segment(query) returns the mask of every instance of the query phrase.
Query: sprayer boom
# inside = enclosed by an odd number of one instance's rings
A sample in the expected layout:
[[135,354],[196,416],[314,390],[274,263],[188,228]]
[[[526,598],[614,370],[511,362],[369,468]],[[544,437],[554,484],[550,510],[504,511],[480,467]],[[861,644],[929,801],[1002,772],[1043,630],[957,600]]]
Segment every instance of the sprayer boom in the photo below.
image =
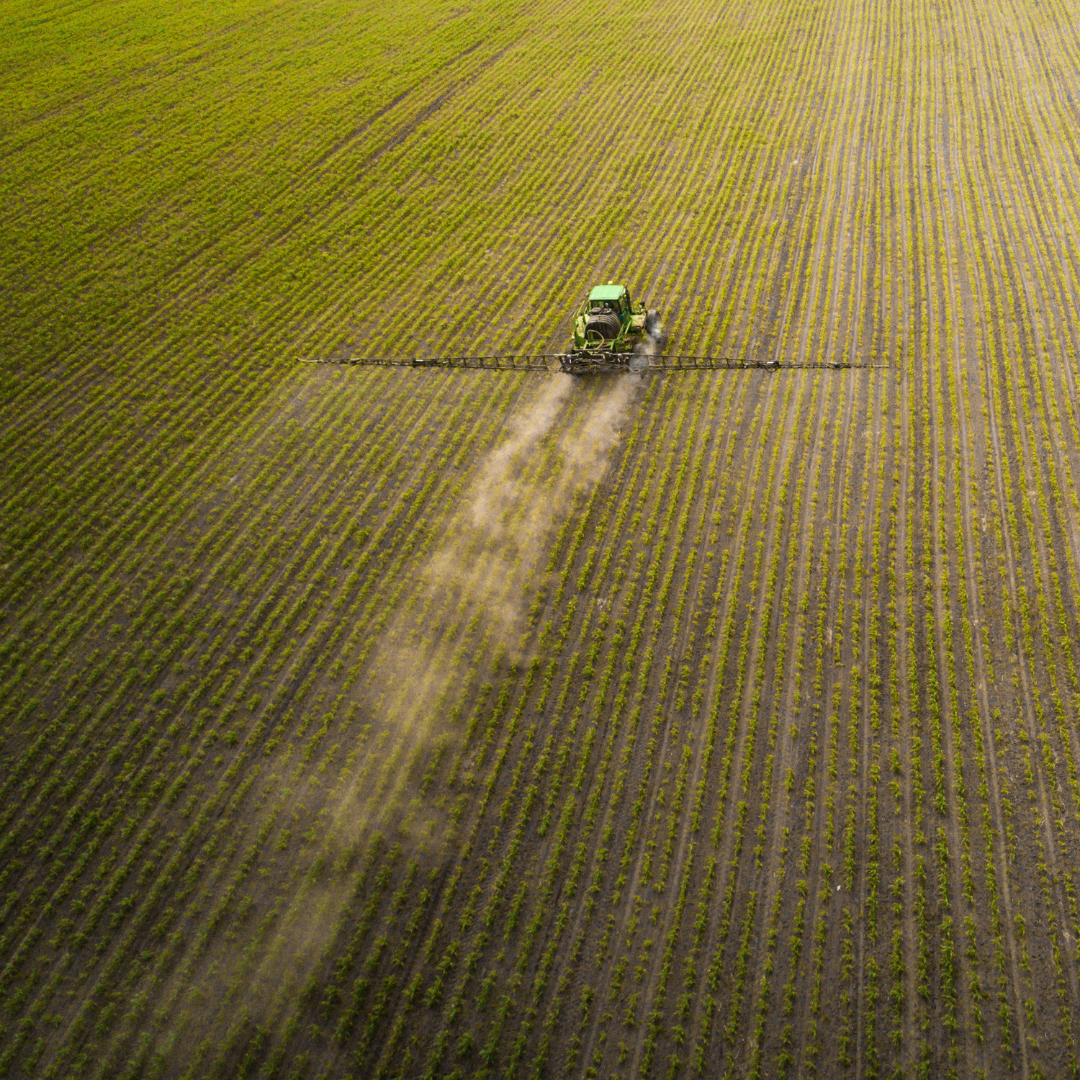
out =
[[839,362],[764,360],[737,357],[670,354],[662,352],[666,341],[658,309],[647,309],[643,301],[633,302],[625,285],[610,282],[594,287],[575,313],[569,349],[566,353],[423,357],[334,357],[314,359],[301,358],[302,362],[376,366],[398,366],[492,370],[545,370],[577,375],[619,373],[648,374],[665,371],[814,369],[859,369],[880,368],[890,366],[857,359]]
[[889,364],[856,358],[849,361],[806,361],[768,360],[736,357],[678,354],[657,354],[637,353],[616,361],[609,354],[581,353],[424,357],[356,357],[299,358],[303,363],[396,367],[457,368],[476,370],[544,370],[578,375],[620,373],[643,375],[679,371],[734,370],[808,370],[812,369],[853,370],[886,369]]

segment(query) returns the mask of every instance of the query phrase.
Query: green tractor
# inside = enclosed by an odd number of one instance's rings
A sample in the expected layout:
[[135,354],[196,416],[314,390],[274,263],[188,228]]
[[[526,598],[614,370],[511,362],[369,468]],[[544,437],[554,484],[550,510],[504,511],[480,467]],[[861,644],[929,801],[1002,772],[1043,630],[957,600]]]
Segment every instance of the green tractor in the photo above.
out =
[[633,303],[625,285],[608,283],[594,287],[575,314],[571,349],[563,359],[563,370],[575,373],[644,368],[648,366],[648,353],[661,345],[661,328],[658,310],[647,310],[643,302]]

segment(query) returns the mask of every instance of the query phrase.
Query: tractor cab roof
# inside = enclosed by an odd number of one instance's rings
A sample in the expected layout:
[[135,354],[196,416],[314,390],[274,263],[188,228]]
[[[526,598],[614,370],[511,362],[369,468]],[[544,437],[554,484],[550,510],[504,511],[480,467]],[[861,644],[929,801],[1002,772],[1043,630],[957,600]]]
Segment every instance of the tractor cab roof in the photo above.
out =
[[589,294],[589,301],[617,301],[623,298],[627,291],[624,285],[607,284],[594,287]]

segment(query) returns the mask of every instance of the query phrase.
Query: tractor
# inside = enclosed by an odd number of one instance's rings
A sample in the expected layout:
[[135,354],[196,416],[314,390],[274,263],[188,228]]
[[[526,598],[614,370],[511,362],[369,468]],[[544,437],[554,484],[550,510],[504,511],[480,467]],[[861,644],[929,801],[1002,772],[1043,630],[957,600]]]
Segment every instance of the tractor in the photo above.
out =
[[575,313],[572,344],[569,351],[562,359],[562,369],[573,374],[648,367],[648,353],[661,345],[661,330],[658,310],[647,310],[643,302],[633,303],[625,285],[609,283],[594,287]]

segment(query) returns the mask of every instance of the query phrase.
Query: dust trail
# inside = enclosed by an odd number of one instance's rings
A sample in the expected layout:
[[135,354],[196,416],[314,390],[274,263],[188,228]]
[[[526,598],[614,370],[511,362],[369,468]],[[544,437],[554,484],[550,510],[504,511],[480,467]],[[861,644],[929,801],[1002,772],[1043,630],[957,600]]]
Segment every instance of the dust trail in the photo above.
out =
[[507,511],[521,494],[521,455],[533,451],[539,442],[549,431],[573,389],[573,379],[570,375],[560,374],[551,378],[527,413],[509,421],[510,438],[489,455],[470,491],[466,516],[474,528],[498,539],[506,534],[505,516]]
[[[422,572],[421,628],[415,625],[415,614],[403,613],[380,642],[373,666],[374,683],[382,689],[378,719],[408,743],[415,757],[434,737],[456,744],[461,733],[449,721],[450,702],[463,694],[469,662],[482,654],[477,670],[490,671],[499,656],[510,662],[523,662],[534,647],[527,623],[527,605],[539,582],[541,560],[547,560],[551,535],[573,509],[575,498],[589,491],[605,474],[613,449],[642,384],[636,376],[621,376],[604,384],[597,395],[568,417],[557,440],[547,439],[574,387],[585,397],[588,391],[568,375],[557,375],[523,414],[509,423],[510,436],[488,456],[463,497],[462,505]],[[381,828],[391,821],[401,825],[407,807],[418,810],[407,768],[383,779],[377,802],[377,825]],[[424,833],[438,836],[438,819],[427,817]],[[354,816],[350,826],[370,827],[373,820]]]
[[642,383],[636,376],[620,376],[595,388],[562,374],[551,377],[524,409],[508,421],[506,435],[481,463],[438,543],[420,571],[417,593],[394,617],[373,649],[361,708],[381,735],[322,813],[322,839],[315,862],[324,872],[295,877],[292,894],[267,941],[230,962],[227,988],[224,972],[206,972],[200,982],[213,1014],[198,1021],[221,1031],[241,1021],[279,1027],[294,1004],[296,988],[307,984],[332,945],[341,913],[352,900],[352,873],[327,873],[333,865],[348,866],[376,830],[431,869],[451,862],[457,853],[453,823],[425,797],[420,775],[433,754],[464,752],[461,726],[450,719],[451,703],[471,693],[470,672],[476,679],[491,674],[498,656],[521,661],[530,645],[525,611],[552,533],[574,506],[574,499],[600,481]]
[[610,452],[618,439],[621,428],[641,387],[640,381],[635,376],[619,376],[604,393],[579,432],[566,434],[559,444],[569,466],[568,485],[571,494],[578,489],[589,488],[601,479],[607,466]]
[[529,470],[525,452],[532,452],[552,424],[551,405],[563,401],[573,377],[559,374],[555,388],[503,446],[491,455],[465,499],[466,507],[425,569],[427,589],[479,615],[493,645],[514,661],[525,658],[525,604],[542,558],[548,556],[546,541],[571,510],[575,496],[599,481],[639,384],[638,379],[620,376],[602,389],[597,400],[577,422],[567,425],[557,444],[557,461],[553,473],[539,474]]
[[558,507],[549,504],[550,493],[541,486],[535,472],[537,448],[555,423],[575,385],[570,375],[553,375],[527,411],[509,422],[509,438],[489,454],[466,494],[461,508],[422,573],[428,596],[445,605],[465,606],[472,616],[479,614],[499,645],[515,653],[521,626],[521,599],[542,553],[542,540]]

